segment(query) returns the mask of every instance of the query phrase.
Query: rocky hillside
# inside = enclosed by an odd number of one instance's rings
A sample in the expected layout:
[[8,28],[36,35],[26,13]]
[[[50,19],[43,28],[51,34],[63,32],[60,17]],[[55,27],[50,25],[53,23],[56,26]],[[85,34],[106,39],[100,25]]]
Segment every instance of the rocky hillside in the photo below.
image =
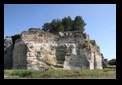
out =
[[[89,35],[85,34],[87,33],[82,34],[82,33],[78,31],[74,31],[60,32],[52,34],[48,32],[45,32],[41,30],[37,29],[31,29],[33,30],[23,31],[21,34],[20,38],[16,40],[14,47],[12,51],[12,55],[9,55],[9,56],[12,60],[12,68],[15,69],[32,69],[36,70],[53,69],[60,69],[58,68],[67,69],[101,69],[103,68],[102,59],[103,61],[101,54],[99,46],[96,45],[95,40],[90,40]],[[6,55],[7,57],[8,55],[4,53],[4,62],[8,62],[7,61]]]
[[7,36],[6,37],[4,40],[4,68],[12,68],[13,64],[12,55],[13,54],[12,47],[12,41],[11,37]]

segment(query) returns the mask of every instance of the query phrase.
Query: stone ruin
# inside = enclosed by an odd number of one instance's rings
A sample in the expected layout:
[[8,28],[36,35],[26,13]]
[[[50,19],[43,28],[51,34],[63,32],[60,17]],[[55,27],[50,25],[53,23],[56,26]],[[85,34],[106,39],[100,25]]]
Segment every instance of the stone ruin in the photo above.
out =
[[[11,67],[14,69],[20,69],[43,70],[47,68],[52,69],[65,69],[69,70],[74,69],[102,69],[103,67],[103,59],[101,55],[100,49],[97,48],[90,43],[89,44],[88,42],[86,47],[84,47],[85,39],[84,40],[83,36],[75,36],[76,34],[80,34],[80,32],[61,32],[54,34],[49,33],[41,30],[28,30],[30,31],[25,31],[21,33],[21,37],[18,39],[17,39],[13,48],[13,50],[11,46],[13,44],[11,43],[11,45],[7,47],[7,48],[4,52],[4,68]],[[85,36],[87,36],[86,38],[87,40],[90,39],[88,35]],[[11,41],[11,39],[9,39],[10,43]]]
[[103,68],[106,68],[108,64],[108,59],[103,59],[102,64],[103,64]]
[[12,41],[11,37],[7,36],[6,35],[6,39],[4,41],[4,47],[5,45],[4,50],[4,68],[12,68],[13,63],[12,58],[12,53],[13,55],[12,48]]

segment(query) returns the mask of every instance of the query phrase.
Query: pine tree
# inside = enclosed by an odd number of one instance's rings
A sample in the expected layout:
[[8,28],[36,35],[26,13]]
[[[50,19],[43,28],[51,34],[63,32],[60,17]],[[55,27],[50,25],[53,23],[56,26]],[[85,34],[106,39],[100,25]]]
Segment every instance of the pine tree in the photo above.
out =
[[75,30],[83,32],[85,30],[84,27],[86,24],[82,18],[81,16],[76,16],[74,22],[74,24],[73,28],[74,26],[73,30]]

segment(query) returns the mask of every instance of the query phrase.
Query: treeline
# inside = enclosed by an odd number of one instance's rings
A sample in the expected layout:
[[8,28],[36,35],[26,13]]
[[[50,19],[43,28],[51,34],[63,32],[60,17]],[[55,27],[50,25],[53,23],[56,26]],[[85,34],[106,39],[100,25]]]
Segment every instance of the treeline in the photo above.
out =
[[15,41],[20,38],[20,34],[16,34],[11,36],[13,44],[13,48],[14,47]]
[[47,31],[53,33],[54,32],[58,32],[71,31],[81,31],[82,32],[86,29],[84,27],[86,24],[82,18],[81,16],[76,16],[74,20],[73,21],[69,15],[68,17],[64,17],[64,18],[60,20],[61,19],[54,19],[50,22],[44,23],[43,27],[42,25],[42,30]]
[[108,61],[108,64],[111,65],[116,65],[116,59],[112,59]]

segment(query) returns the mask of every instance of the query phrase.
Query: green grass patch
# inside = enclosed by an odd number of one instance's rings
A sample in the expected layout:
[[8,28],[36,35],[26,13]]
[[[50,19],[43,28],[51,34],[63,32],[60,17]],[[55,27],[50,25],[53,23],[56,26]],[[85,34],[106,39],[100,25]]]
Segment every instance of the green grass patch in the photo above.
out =
[[46,79],[50,78],[51,79],[55,79],[60,78],[58,79],[63,79],[67,78],[65,79],[76,78],[86,79],[93,78],[114,78],[115,80],[116,76],[116,68],[106,68],[101,70],[94,69],[96,70],[53,70],[43,71],[37,70],[39,71],[35,70],[4,70],[4,78],[6,79],[10,79],[8,78],[13,79]]

